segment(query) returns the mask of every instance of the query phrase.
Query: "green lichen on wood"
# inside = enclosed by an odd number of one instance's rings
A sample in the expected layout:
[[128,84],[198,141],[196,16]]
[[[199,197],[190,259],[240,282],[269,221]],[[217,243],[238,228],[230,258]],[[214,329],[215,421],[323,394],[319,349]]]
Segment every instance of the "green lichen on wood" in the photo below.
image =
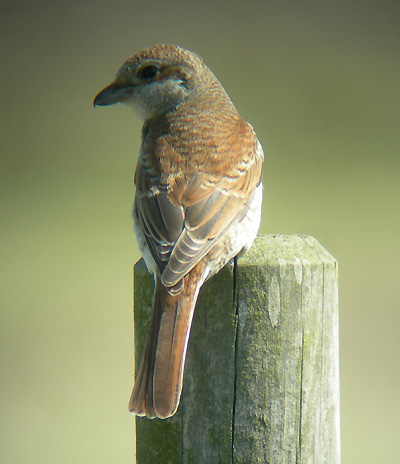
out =
[[182,464],[182,452],[181,441],[182,437],[181,428],[181,424],[178,418],[173,418],[167,421],[163,421],[155,419],[153,420],[145,418],[136,418],[136,447],[137,463],[172,464]]
[[231,442],[232,414],[234,390],[234,356],[236,325],[235,309],[233,305],[233,267],[230,263],[213,278],[206,282],[200,292],[195,311],[188,349],[184,378],[183,390],[180,408],[183,415],[184,456],[189,456],[184,462],[200,463],[205,462],[225,463],[231,460]]
[[[338,445],[332,452],[332,445],[321,437],[320,429],[329,430],[325,435],[338,440],[338,429],[331,417],[321,422],[320,409],[334,409],[336,418],[339,414],[339,405],[333,394],[321,400],[321,386],[333,382],[338,390],[338,371],[332,368],[329,377],[323,375],[323,366],[331,366],[338,357],[337,345],[324,346],[321,333],[333,331],[322,316],[324,312],[337,314],[337,300],[324,298],[327,289],[334,287],[329,293],[336,292],[336,280],[325,281],[326,268],[336,268],[336,262],[313,238],[300,236],[268,236],[258,238],[252,249],[238,260],[238,273],[237,278],[239,309],[237,365],[238,366],[236,400],[234,456],[234,462],[248,464],[262,462],[280,463],[327,462],[338,463],[340,458]],[[334,459],[326,460],[326,455],[332,455]]]
[[[236,316],[233,301],[233,263],[224,268],[213,278],[206,282],[200,292],[195,311],[188,349],[181,402],[176,415],[168,420],[150,420],[143,418],[136,418],[137,452],[137,463],[157,462],[201,463],[205,462],[226,463],[231,459],[233,401],[234,393],[234,356],[236,325]],[[151,303],[153,288],[153,281],[142,260],[135,265],[135,306],[134,310],[135,328],[136,366],[140,363],[151,314]],[[159,456],[164,456],[165,461],[159,460]],[[172,440],[166,440],[169,433]],[[178,460],[173,462],[172,455]]]
[[[231,264],[207,282],[201,292],[195,313],[188,351],[181,404],[175,417],[164,421],[137,419],[138,463],[246,463],[290,463],[326,462],[340,464],[338,367],[337,263],[315,239],[305,236],[258,236],[251,250],[238,258],[235,270]],[[141,352],[150,316],[153,284],[142,263],[135,266],[135,332],[137,351]]]
[[[140,417],[136,417],[136,454],[138,463],[171,464],[178,464],[182,463],[182,440],[181,421],[178,415],[168,421],[152,420]],[[135,265],[134,272],[134,317],[135,339],[135,365],[139,367],[145,344],[152,311],[152,299],[154,284],[152,276],[148,272],[142,259]]]

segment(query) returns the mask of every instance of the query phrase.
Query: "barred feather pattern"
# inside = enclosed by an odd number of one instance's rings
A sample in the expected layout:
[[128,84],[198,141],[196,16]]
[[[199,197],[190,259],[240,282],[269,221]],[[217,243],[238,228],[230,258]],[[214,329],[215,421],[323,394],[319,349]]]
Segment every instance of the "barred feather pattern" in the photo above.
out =
[[250,247],[258,231],[261,216],[263,151],[252,127],[242,119],[219,81],[197,55],[174,45],[158,45],[142,51],[126,61],[118,71],[115,81],[98,94],[93,103],[99,107],[121,102],[131,104],[143,119],[142,143],[135,175],[136,192],[133,213],[137,241],[148,268],[154,274],[155,286],[152,316],[144,355],[138,371],[130,402],[130,409],[133,413],[153,418],[168,418],[176,412],[181,394],[185,360],[193,314],[199,290],[206,279],[215,273],[240,251]]

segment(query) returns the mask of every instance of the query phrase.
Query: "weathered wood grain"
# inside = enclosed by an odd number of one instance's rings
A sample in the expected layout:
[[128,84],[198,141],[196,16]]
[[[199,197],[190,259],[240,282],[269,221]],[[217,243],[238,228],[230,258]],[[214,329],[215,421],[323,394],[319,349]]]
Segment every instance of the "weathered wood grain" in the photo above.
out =
[[[340,463],[339,390],[337,262],[314,238],[307,236],[259,236],[252,248],[222,270],[205,284],[198,300],[189,344],[181,403],[176,416],[163,421],[136,418],[138,464],[153,463],[245,464],[260,463],[283,464]],[[141,357],[151,310],[152,280],[141,260],[135,267],[135,335],[137,364]]]

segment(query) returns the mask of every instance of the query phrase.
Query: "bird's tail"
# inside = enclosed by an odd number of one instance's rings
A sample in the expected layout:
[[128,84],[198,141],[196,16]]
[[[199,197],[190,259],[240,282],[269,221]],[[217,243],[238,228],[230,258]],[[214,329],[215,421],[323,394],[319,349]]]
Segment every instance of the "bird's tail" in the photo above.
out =
[[195,306],[199,290],[204,280],[202,272],[195,266],[183,280],[183,289],[179,294],[171,295],[162,283],[160,278],[156,279],[152,318],[150,324],[144,355],[138,372],[130,400],[129,408],[134,414],[151,418],[166,418],[174,415],[178,407],[182,390],[183,374],[189,335]]

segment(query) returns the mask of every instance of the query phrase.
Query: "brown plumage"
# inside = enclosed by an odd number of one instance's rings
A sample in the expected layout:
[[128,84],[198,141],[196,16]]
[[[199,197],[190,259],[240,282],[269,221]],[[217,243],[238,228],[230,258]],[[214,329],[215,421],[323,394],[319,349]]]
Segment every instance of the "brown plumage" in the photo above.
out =
[[155,289],[152,318],[144,356],[137,375],[130,402],[130,410],[138,415],[165,418],[175,414],[180,399],[186,351],[195,304],[201,285],[241,250],[249,248],[259,228],[262,191],[261,178],[263,155],[262,149],[251,126],[242,120],[222,86],[197,55],[175,46],[157,46],[145,50],[128,60],[120,69],[114,82],[96,97],[94,104],[102,106],[122,101],[133,105],[143,117],[142,144],[135,175],[136,192],[133,216],[138,243],[148,267],[155,277]]

